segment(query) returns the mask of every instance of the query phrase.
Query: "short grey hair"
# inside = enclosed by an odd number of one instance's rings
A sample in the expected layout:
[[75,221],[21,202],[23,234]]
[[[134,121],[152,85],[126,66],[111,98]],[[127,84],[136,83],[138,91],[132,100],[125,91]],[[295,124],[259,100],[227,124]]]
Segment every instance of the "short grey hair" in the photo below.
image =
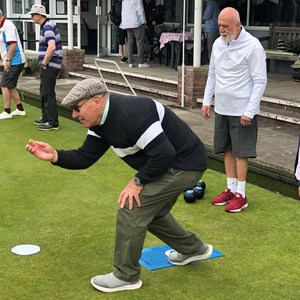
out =
[[3,15],[3,13],[1,9],[0,10],[0,17],[4,16]]

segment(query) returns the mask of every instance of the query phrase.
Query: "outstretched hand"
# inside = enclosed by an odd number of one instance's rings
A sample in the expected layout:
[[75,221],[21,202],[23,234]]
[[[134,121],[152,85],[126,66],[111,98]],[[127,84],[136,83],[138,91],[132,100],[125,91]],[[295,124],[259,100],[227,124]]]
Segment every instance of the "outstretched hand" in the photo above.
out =
[[26,146],[26,150],[38,158],[42,160],[49,161],[53,163],[55,163],[56,162],[58,158],[57,151],[52,148],[49,144],[42,142],[31,140],[29,140],[27,145]]

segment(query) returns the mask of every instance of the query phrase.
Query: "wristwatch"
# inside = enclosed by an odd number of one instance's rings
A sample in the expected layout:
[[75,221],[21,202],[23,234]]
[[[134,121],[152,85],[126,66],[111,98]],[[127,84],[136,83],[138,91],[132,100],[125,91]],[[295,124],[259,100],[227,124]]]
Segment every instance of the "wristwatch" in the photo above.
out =
[[143,186],[143,185],[138,177],[134,177],[134,184],[138,186]]

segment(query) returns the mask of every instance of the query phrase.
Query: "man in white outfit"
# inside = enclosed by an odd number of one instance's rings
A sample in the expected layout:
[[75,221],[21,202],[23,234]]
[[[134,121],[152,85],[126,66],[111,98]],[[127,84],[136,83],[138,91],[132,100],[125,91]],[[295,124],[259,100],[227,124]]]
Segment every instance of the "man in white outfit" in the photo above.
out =
[[128,48],[128,62],[130,68],[134,67],[133,52],[136,44],[137,48],[138,60],[138,68],[149,67],[149,65],[145,63],[145,57],[144,53],[145,45],[145,37],[146,39],[145,30],[146,19],[144,10],[143,1],[141,0],[122,0],[122,21],[119,27],[127,30]]
[[247,32],[241,25],[239,14],[233,7],[227,7],[220,12],[218,19],[220,36],[215,42],[213,46],[202,109],[202,114],[207,120],[211,115],[211,100],[215,95],[215,109],[214,153],[224,153],[224,161],[227,179],[227,189],[211,201],[213,205],[226,205],[225,211],[232,212],[239,212],[248,206],[246,194],[246,180],[248,169],[248,158],[256,158],[257,129],[258,131],[257,116],[267,80],[265,51],[258,40]]

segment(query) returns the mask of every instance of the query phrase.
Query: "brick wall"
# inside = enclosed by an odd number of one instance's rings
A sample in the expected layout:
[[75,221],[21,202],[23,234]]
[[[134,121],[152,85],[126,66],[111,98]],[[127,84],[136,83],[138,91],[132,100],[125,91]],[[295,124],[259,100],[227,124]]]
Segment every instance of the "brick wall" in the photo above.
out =
[[[208,66],[204,65],[197,68],[195,68],[192,66],[185,66],[184,71],[185,71],[184,94],[184,106],[193,108],[197,106],[197,98],[203,98],[206,83],[208,72]],[[181,104],[182,92],[182,69],[181,65],[178,69],[178,96],[177,100],[178,104]]]
[[84,58],[84,54],[85,50],[83,49],[73,49],[71,50],[67,49],[63,49],[63,53],[62,68],[60,74],[60,76],[65,78],[69,77],[68,72],[73,71],[78,71],[83,70]]

